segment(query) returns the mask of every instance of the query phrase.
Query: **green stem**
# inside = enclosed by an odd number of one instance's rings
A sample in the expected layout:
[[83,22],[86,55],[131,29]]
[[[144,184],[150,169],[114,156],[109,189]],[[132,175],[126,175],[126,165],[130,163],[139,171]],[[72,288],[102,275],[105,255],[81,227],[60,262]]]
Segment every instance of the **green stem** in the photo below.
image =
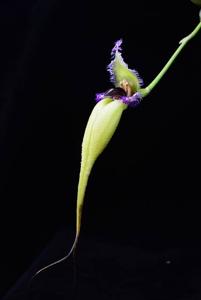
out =
[[182,39],[179,43],[180,45],[171,57],[163,68],[160,72],[150,84],[145,88],[139,90],[139,91],[142,96],[143,97],[147,96],[152,90],[159,82],[164,75],[170,67],[177,57],[182,50],[186,45],[198,32],[201,28],[201,20],[200,22],[190,34]]

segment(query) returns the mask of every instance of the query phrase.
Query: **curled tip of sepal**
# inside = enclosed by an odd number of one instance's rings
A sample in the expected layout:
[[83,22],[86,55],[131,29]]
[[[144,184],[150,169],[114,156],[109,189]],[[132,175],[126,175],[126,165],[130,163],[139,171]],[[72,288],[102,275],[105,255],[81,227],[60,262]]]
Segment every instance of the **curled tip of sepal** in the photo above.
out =
[[121,44],[122,46],[123,40],[122,39],[118,39],[120,40],[116,41],[114,46],[111,51],[111,55],[113,59],[114,59],[117,52],[121,53],[122,49]]
[[121,39],[116,42],[114,47],[113,48],[111,53],[112,57],[112,62],[108,65],[107,70],[109,71],[110,75],[111,82],[117,87],[119,87],[121,82],[125,79],[129,84],[132,90],[132,94],[139,90],[139,88],[143,86],[143,81],[140,77],[138,72],[136,70],[132,70],[128,68],[128,66],[124,61],[121,54],[121,50],[122,50],[121,46],[123,41]]

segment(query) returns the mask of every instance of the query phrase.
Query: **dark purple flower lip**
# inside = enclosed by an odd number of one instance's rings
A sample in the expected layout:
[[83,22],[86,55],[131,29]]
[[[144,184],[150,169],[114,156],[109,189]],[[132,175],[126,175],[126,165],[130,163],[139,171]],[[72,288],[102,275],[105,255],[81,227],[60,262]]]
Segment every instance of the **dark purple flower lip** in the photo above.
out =
[[117,88],[113,88],[105,92],[105,97],[110,97],[114,99],[119,99],[123,96],[126,96],[126,93],[124,89],[120,87],[115,87]]
[[111,98],[115,100],[121,99],[121,97],[126,97],[126,93],[124,89],[119,87],[115,87],[117,88],[112,88],[103,93],[100,93],[96,94],[96,102],[98,102],[102,100],[102,99],[107,97]]
[[140,93],[138,92],[135,93],[131,96],[127,96],[125,90],[119,87],[115,88],[113,88],[109,90],[104,93],[100,93],[96,94],[96,102],[98,102],[102,100],[107,97],[108,97],[114,100],[119,100],[126,104],[127,105],[132,106],[130,107],[135,107],[141,103],[142,97]]

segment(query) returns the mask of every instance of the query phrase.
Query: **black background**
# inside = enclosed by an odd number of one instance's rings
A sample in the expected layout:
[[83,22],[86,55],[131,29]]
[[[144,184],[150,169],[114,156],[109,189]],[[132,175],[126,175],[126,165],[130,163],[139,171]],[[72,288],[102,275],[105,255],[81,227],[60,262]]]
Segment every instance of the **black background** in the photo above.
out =
[[[74,229],[76,196],[80,162],[80,149],[85,125],[94,104],[95,93],[104,91],[112,86],[106,68],[110,61],[110,52],[116,40],[123,38],[123,56],[131,68],[136,68],[147,85],[161,69],[178,45],[178,41],[195,27],[198,21],[198,8],[189,1],[124,1],[120,3],[113,1],[62,1],[58,0],[24,1],[13,1],[7,0],[0,3],[0,160],[0,166],[1,258],[0,276],[1,280],[1,294],[5,292],[29,266],[60,228]],[[185,49],[160,83],[138,108],[125,110],[118,129],[108,147],[95,164],[86,194],[83,218],[82,235],[97,237],[119,244],[131,245],[148,251],[173,248],[189,249],[189,266],[194,252],[201,248],[200,239],[200,101],[200,59],[201,39],[198,35]]]

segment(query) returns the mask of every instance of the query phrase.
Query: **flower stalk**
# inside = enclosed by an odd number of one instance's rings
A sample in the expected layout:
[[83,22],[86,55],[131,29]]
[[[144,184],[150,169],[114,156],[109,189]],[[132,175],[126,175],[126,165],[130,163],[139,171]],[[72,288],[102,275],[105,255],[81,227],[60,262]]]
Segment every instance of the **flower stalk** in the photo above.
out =
[[195,28],[189,35],[185,37],[179,42],[180,46],[177,49],[173,54],[166,64],[160,72],[150,84],[145,88],[140,89],[139,92],[142,96],[143,97],[147,96],[159,82],[176,59],[180,53],[190,40],[197,35],[197,34],[201,28],[201,20],[198,25]]

